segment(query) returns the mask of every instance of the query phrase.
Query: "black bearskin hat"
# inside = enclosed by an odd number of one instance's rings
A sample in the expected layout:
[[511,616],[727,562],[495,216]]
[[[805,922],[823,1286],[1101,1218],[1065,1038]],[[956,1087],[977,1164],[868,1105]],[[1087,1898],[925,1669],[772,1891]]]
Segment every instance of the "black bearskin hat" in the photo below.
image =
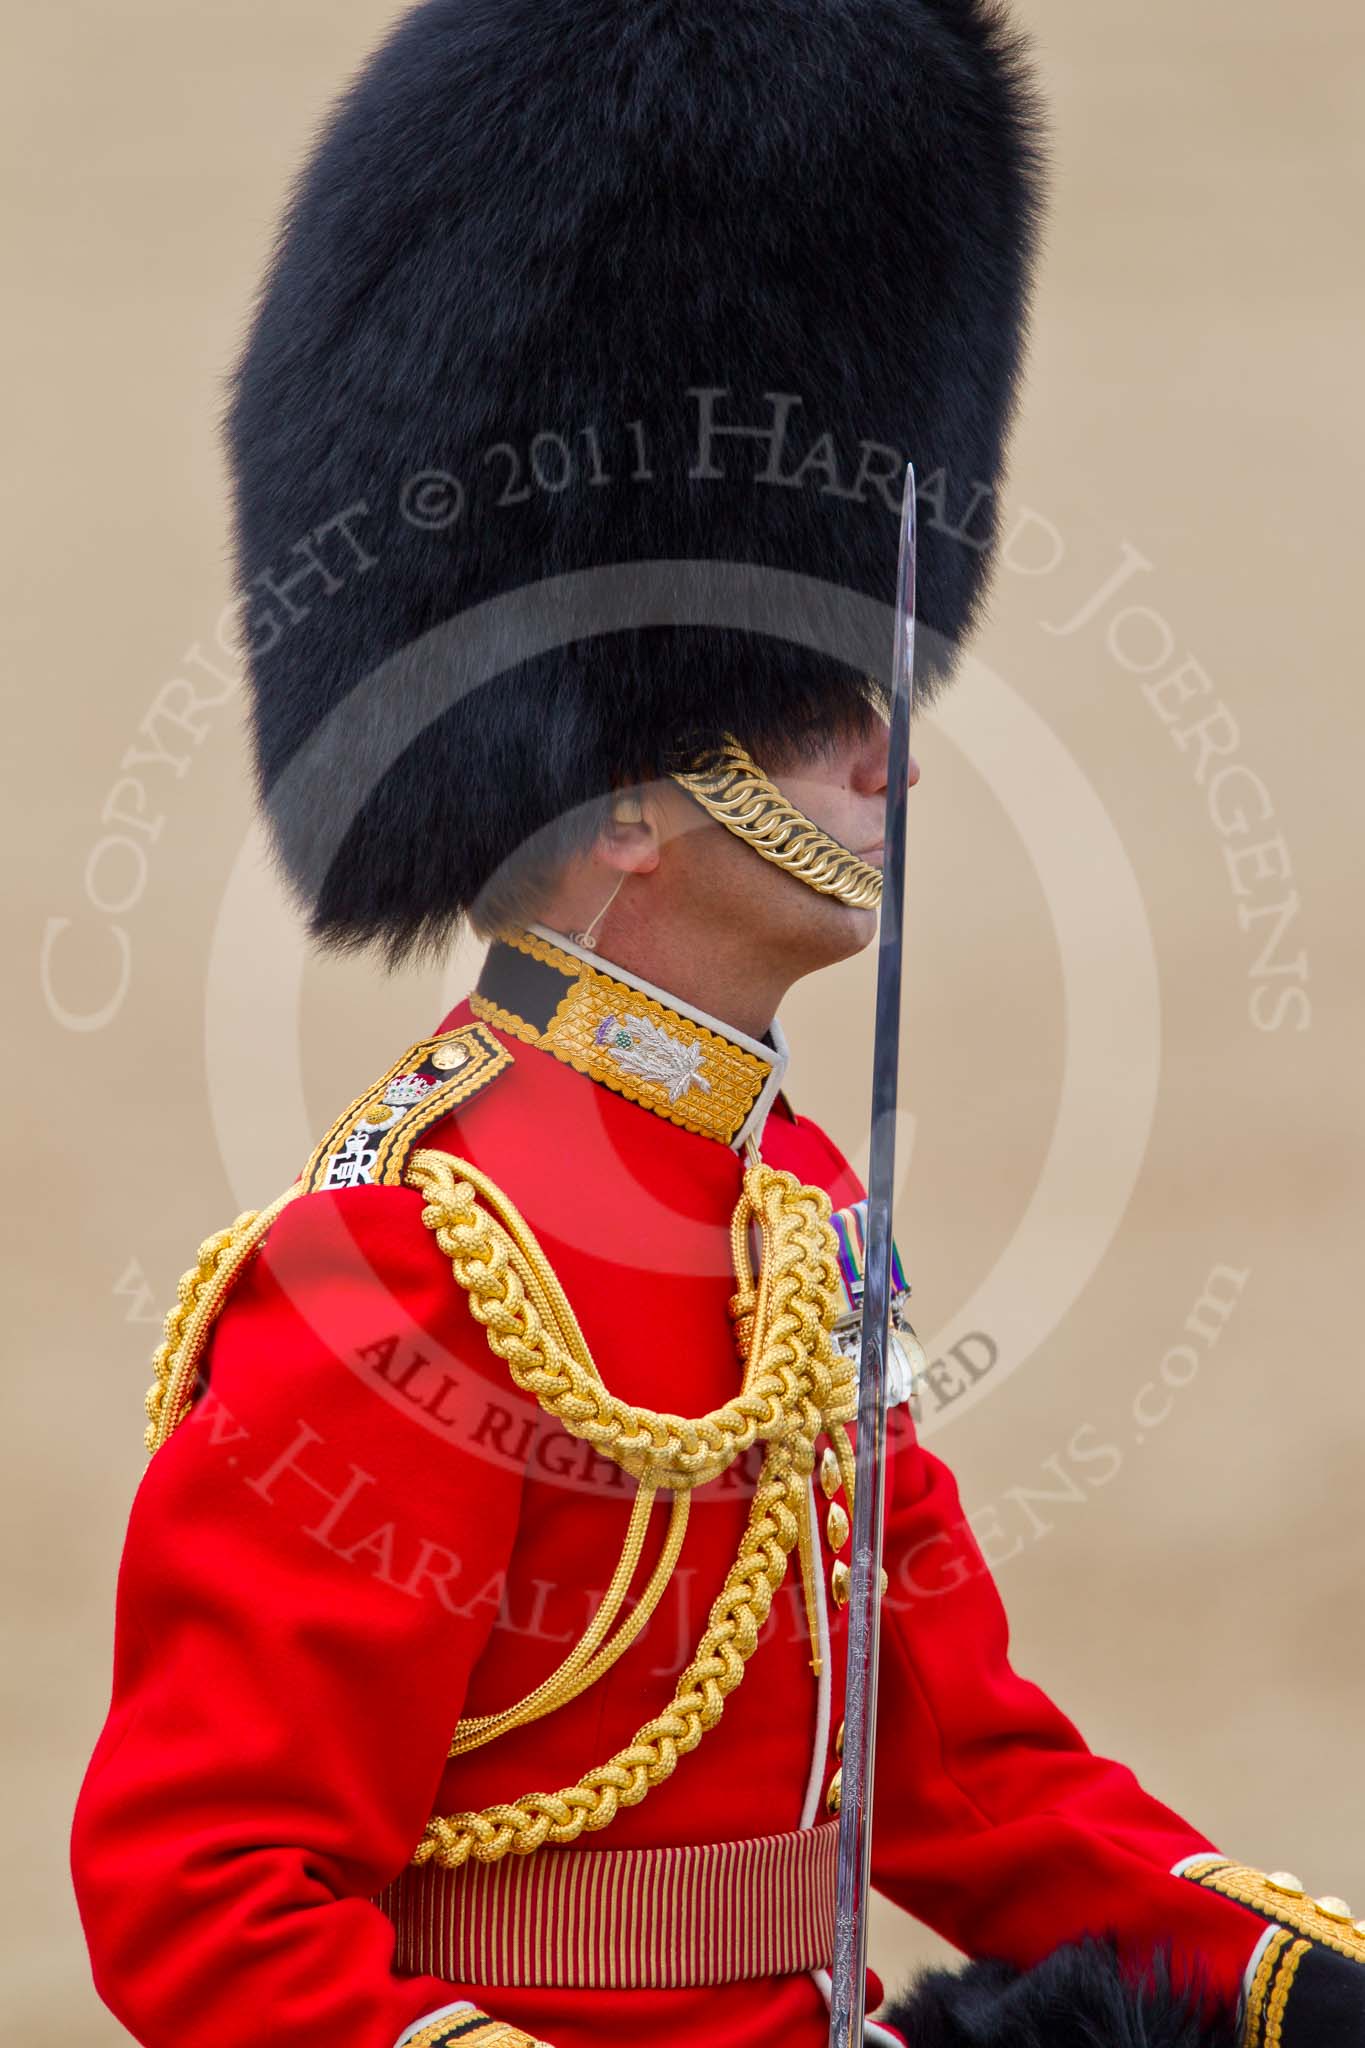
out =
[[885,2019],[916,2048],[1236,2048],[1239,2033],[1235,2013],[1215,2008],[1199,1986],[1176,1990],[1167,1956],[1159,1952],[1145,1976],[1137,1977],[1122,1963],[1116,1942],[1092,1940],[1061,1946],[1030,1971],[1021,1972],[997,1961],[978,1961],[957,1972],[937,1970],[925,1974],[907,1995],[891,2004]]
[[932,691],[977,616],[987,574],[1041,201],[1040,115],[1024,52],[995,0],[429,0],[402,19],[336,107],[292,197],[233,387],[227,425],[236,507],[237,563],[260,789],[285,869],[325,943],[382,942],[393,957],[441,938],[464,912],[486,924],[507,865],[589,815],[611,789],[647,780],[730,731],[759,758],[855,713],[889,665],[901,479],[913,459],[921,492],[919,688]]

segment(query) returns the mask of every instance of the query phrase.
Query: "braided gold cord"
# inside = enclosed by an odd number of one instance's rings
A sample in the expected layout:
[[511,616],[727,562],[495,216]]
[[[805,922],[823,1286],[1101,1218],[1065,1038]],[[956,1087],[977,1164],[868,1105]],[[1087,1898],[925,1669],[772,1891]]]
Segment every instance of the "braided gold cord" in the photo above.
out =
[[723,747],[705,757],[692,769],[672,776],[716,821],[745,842],[763,858],[779,866],[811,888],[855,908],[877,908],[882,896],[882,874],[826,833],[786,798],[738,743],[729,738]]
[[[741,1360],[750,1353],[760,1297],[753,1279],[749,1240],[754,1208],[745,1194],[735,1208],[731,1225],[731,1254],[738,1287],[729,1304]],[[856,1467],[853,1446],[846,1426],[831,1418],[827,1433],[839,1467],[840,1481],[851,1513],[854,1500]],[[805,1599],[813,1649],[818,1639],[813,1609],[813,1586],[810,1571],[805,1572]],[[755,1146],[746,1151],[752,1165],[761,1163]],[[812,1666],[818,1675],[820,1664],[817,1653],[812,1659]]]
[[[745,1339],[743,1385],[733,1402],[694,1419],[621,1402],[604,1386],[558,1279],[524,1220],[498,1188],[469,1164],[426,1149],[414,1155],[405,1178],[425,1196],[422,1219],[446,1255],[493,1352],[547,1413],[641,1482],[623,1553],[607,1595],[585,1634],[552,1676],[515,1706],[458,1724],[450,1751],[454,1756],[555,1709],[596,1681],[638,1636],[671,1578],[682,1544],[691,1489],[720,1475],[757,1440],[766,1446],[742,1544],[668,1709],[644,1725],[624,1749],[559,1793],[528,1793],[513,1803],[432,1819],[414,1853],[413,1864],[496,1860],[599,1831],[667,1778],[721,1716],[725,1700],[740,1682],[795,1546],[801,1545],[810,1607],[808,1485],[816,1437],[823,1429],[847,1457],[846,1423],[857,1413],[853,1368],[829,1340],[839,1298],[836,1247],[827,1195],[751,1158],[735,1220],[736,1319]],[[206,1340],[229,1290],[283,1208],[303,1190],[298,1182],[266,1210],[246,1213],[201,1244],[195,1265],[181,1277],[146,1400],[148,1452],[162,1445],[186,1414]],[[643,1549],[653,1498],[660,1487],[675,1495],[661,1554],[635,1609],[611,1636]],[[758,1227],[764,1252],[756,1284],[747,1248],[750,1224]]]
[[[686,1491],[716,1476],[758,1439],[767,1446],[743,1541],[668,1709],[639,1729],[630,1744],[571,1786],[554,1793],[530,1792],[509,1803],[432,1819],[414,1853],[413,1864],[491,1862],[599,1831],[665,1779],[719,1719],[727,1696],[738,1686],[808,1515],[807,1488],[817,1435],[853,1418],[857,1408],[853,1369],[829,1341],[837,1303],[837,1252],[827,1195],[760,1163],[746,1171],[741,1208],[758,1223],[765,1247],[751,1313],[754,1333],[739,1397],[702,1418],[684,1418],[621,1402],[603,1384],[554,1272],[513,1204],[477,1170],[440,1152],[425,1150],[413,1156],[406,1178],[426,1196],[422,1219],[446,1255],[493,1352],[546,1412],[646,1484]],[[741,1294],[752,1293],[746,1252],[737,1277]],[[615,1653],[614,1641],[593,1663]]]
[[[413,1156],[405,1178],[427,1197],[422,1217],[446,1255],[494,1354],[507,1365],[512,1381],[571,1431],[635,1477],[669,1488],[702,1486],[718,1476],[756,1441],[796,1431],[813,1442],[825,1404],[843,1420],[856,1414],[852,1367],[827,1341],[837,1298],[837,1251],[826,1194],[801,1185],[792,1174],[760,1166],[745,1175],[746,1193],[768,1238],[758,1293],[763,1339],[752,1351],[738,1397],[707,1415],[693,1419],[626,1403],[604,1387],[554,1272],[514,1207],[475,1167],[426,1148]],[[501,1229],[475,1201],[476,1191],[498,1211]],[[807,1366],[812,1376],[811,1392],[803,1391],[800,1378]]]
[[745,1543],[714,1606],[695,1658],[680,1678],[669,1709],[640,1728],[630,1744],[571,1786],[552,1794],[530,1792],[507,1804],[431,1819],[412,1859],[416,1865],[432,1860],[455,1868],[472,1858],[490,1863],[511,1852],[527,1855],[548,1842],[564,1844],[607,1827],[621,1808],[639,1804],[651,1789],[672,1775],[679,1758],[693,1750],[720,1718],[726,1696],[736,1688],[785,1573],[788,1554],[796,1541],[805,1496],[794,1488],[789,1454],[783,1446],[771,1447],[753,1500]]
[[246,1211],[228,1228],[209,1237],[200,1245],[195,1265],[180,1276],[176,1302],[165,1318],[163,1341],[152,1358],[155,1377],[144,1399],[149,1420],[143,1437],[147,1452],[152,1455],[167,1439],[187,1411],[190,1392],[210,1330],[229,1289],[279,1213],[301,1190],[297,1183],[262,1212]]

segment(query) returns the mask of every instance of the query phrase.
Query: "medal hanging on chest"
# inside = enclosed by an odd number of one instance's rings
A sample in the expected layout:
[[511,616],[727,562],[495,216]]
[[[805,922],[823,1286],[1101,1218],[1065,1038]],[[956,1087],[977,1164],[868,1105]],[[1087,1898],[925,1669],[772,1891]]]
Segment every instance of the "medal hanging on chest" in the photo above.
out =
[[[837,1350],[856,1362],[860,1353],[867,1215],[867,1202],[865,1198],[833,1214],[831,1220],[838,1242],[838,1261],[842,1298],[831,1335]],[[927,1367],[924,1351],[908,1318],[908,1304],[911,1292],[898,1251],[893,1244],[889,1340],[887,1354],[887,1407],[908,1403],[914,1420],[919,1421],[920,1393]]]

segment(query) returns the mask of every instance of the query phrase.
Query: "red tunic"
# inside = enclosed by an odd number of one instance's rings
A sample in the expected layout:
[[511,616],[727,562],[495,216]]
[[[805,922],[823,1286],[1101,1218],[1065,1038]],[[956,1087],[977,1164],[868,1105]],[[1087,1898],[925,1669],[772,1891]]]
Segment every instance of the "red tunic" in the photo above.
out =
[[[581,1992],[466,1986],[394,1973],[392,1925],[370,1901],[406,1864],[429,1816],[569,1786],[667,1704],[740,1543],[755,1463],[698,1491],[679,1569],[645,1632],[602,1680],[548,1717],[447,1762],[455,1720],[518,1700],[558,1665],[586,1625],[619,1558],[633,1485],[511,1385],[406,1187],[362,1186],[301,1196],[283,1212],[232,1293],[210,1340],[207,1390],[150,1464],[133,1504],[119,1581],[112,1707],[80,1794],[71,1851],[98,1991],[145,2048],[236,2048],[257,2034],[277,2048],[390,2048],[416,2019],[463,1996],[562,2048],[611,2043],[823,2046],[828,2016],[816,1982],[805,1974],[696,1990]],[[874,1857],[876,1886],[963,1951],[1031,1965],[1059,1943],[1111,1929],[1139,1961],[1164,1940],[1232,1999],[1263,1923],[1241,1907],[1167,1874],[1176,1861],[1210,1845],[1116,1764],[1093,1755],[1059,1709],[1009,1666],[1005,1616],[944,1464],[919,1445],[903,1407],[892,1414]],[[542,1051],[505,1037],[513,1067],[423,1140],[474,1162],[514,1200],[555,1266],[607,1386],[627,1400],[696,1415],[736,1391],[729,1229],[743,1170],[737,1153],[600,1087]],[[811,1774],[816,1694],[796,1560],[724,1718],[666,1781],[589,1842],[598,1848],[727,1840],[797,1827]],[[763,1157],[848,1204],[862,1189],[822,1131],[777,1105],[762,1137]],[[842,1615],[832,1610],[835,1701],[842,1696]]]

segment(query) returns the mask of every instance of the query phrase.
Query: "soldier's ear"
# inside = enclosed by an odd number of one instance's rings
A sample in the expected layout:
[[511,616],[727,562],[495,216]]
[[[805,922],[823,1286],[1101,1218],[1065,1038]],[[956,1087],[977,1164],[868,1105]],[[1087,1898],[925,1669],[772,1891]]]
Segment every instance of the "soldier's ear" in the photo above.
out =
[[646,874],[657,868],[660,856],[661,822],[656,808],[647,802],[640,791],[617,792],[612,800],[610,817],[599,836],[595,851],[600,860],[623,873]]

